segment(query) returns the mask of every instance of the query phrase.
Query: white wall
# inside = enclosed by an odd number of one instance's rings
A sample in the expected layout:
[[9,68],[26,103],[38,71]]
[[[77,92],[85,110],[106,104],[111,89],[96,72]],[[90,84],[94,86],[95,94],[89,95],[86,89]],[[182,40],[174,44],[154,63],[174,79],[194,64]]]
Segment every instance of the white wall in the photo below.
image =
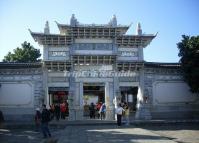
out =
[[3,106],[18,106],[33,107],[33,88],[31,83],[27,82],[3,82],[5,83],[1,83],[0,92],[0,105]]
[[153,84],[153,105],[158,105],[171,104],[184,103],[188,103],[195,102],[197,100],[196,96],[193,95],[189,90],[189,88],[187,84],[182,81],[167,81],[169,82],[163,81],[158,81]]

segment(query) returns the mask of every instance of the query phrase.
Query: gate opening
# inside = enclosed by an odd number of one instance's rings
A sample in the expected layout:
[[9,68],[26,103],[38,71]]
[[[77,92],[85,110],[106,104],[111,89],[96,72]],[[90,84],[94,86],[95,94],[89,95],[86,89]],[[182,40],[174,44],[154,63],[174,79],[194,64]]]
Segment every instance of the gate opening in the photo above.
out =
[[95,105],[99,103],[99,102],[104,103],[105,101],[105,88],[103,84],[97,83],[84,83],[83,88],[83,102],[84,112],[84,116],[89,116],[89,107],[91,104],[92,102]]
[[130,115],[136,114],[135,113],[137,109],[136,107],[137,103],[137,99],[138,87],[129,87],[129,86],[127,87],[123,86],[125,87],[120,87],[121,95],[121,102],[126,102],[128,104],[130,111]]
[[65,103],[66,110],[65,115],[66,116],[70,115],[69,114],[68,97],[68,92],[69,94],[68,89],[69,88],[62,87],[49,87],[49,99],[50,97],[49,101],[50,103],[48,104],[52,106],[52,105],[56,106],[54,105],[59,105],[59,106],[64,103]]

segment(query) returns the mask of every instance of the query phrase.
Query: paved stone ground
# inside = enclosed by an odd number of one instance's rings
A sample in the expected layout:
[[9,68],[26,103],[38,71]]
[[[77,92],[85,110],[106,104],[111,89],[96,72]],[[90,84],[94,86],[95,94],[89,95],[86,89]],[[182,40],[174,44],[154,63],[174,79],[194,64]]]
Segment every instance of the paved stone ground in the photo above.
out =
[[144,126],[140,127],[143,128],[161,136],[167,137],[168,139],[172,139],[174,141],[181,143],[199,143],[199,123],[178,123],[174,124],[171,124],[155,126]]
[[[132,126],[128,127],[105,126],[104,126],[81,126],[81,127],[74,129],[72,128],[74,127],[67,127],[65,130],[62,135],[62,138],[60,138],[59,143],[78,143],[82,142],[93,143],[93,142],[98,143],[128,143],[132,142],[143,143],[147,143],[151,142],[158,143],[174,143],[174,141],[168,139],[157,134],[151,132],[147,130],[139,128],[136,128]],[[67,134],[67,136],[64,136],[64,134]]]
[[[148,125],[150,124],[144,125],[136,125],[118,127],[115,125],[100,125],[96,126],[92,125],[66,126],[66,128],[57,128],[51,127],[51,131],[54,139],[59,139],[59,143],[117,143],[156,143],[195,143],[199,143],[199,127],[198,123],[184,123],[182,124],[178,124]],[[21,128],[19,129],[0,129],[0,143],[36,143],[43,142],[42,135],[30,128],[30,129],[26,128],[26,129]]]
[[[18,129],[0,129],[0,143],[39,143],[44,141],[43,137],[41,133],[36,131],[33,129],[27,129],[22,128]],[[54,138],[57,138],[59,136],[59,132],[63,130],[64,129],[52,129],[51,127],[51,133],[53,134]]]

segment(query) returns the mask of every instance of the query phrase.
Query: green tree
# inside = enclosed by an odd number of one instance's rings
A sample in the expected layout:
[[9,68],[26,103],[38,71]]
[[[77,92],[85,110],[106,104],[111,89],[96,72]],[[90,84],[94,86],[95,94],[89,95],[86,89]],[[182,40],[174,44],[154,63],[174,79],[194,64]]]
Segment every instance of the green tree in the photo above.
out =
[[25,42],[21,44],[21,48],[17,47],[18,48],[14,49],[14,53],[8,52],[9,53],[5,56],[4,57],[3,62],[37,62],[41,60],[37,59],[41,56],[40,51],[39,49],[35,49],[31,44],[26,41]]
[[183,71],[183,74],[185,81],[189,85],[192,92],[198,94],[199,92],[199,36],[191,36],[182,35],[182,41],[178,43],[177,44],[178,50],[179,48],[179,52],[178,56],[182,58],[180,58],[181,67]]

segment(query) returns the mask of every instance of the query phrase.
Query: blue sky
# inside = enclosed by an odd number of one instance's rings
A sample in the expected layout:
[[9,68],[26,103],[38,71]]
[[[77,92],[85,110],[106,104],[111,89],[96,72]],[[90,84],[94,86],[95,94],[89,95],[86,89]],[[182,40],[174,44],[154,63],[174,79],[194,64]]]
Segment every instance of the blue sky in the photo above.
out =
[[31,43],[36,48],[40,48],[42,53],[42,47],[35,42],[34,41],[29,33],[28,28],[35,32],[43,32],[45,21],[48,20],[50,24],[50,29],[51,33],[59,33],[58,29],[54,21],[58,21],[60,23],[68,23],[73,12],[80,23],[93,24],[91,23],[102,24],[108,23],[113,14],[116,14],[118,23],[126,25],[133,23],[127,34],[135,34],[136,24],[140,22],[144,33],[149,34],[154,34],[158,32],[157,36],[148,47],[144,48],[144,56],[146,61],[153,62],[178,62],[179,60],[176,43],[180,41],[183,34],[194,36],[199,35],[199,19],[198,15],[199,11],[199,0],[1,0],[0,3],[0,62],[6,54],[22,44],[25,40]]

